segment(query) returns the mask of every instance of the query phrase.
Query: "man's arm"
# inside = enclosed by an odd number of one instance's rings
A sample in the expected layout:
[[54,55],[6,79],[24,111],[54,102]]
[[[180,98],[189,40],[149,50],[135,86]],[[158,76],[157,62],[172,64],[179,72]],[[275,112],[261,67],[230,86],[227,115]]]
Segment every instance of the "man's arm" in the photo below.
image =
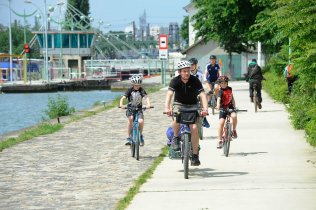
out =
[[200,99],[202,103],[203,110],[202,111],[202,115],[204,111],[205,114],[202,116],[206,116],[208,112],[208,104],[206,95],[204,91],[202,91],[199,95]]
[[171,108],[170,106],[172,97],[174,93],[173,91],[169,90],[168,90],[166,95],[165,104],[165,111],[170,117],[171,113]]

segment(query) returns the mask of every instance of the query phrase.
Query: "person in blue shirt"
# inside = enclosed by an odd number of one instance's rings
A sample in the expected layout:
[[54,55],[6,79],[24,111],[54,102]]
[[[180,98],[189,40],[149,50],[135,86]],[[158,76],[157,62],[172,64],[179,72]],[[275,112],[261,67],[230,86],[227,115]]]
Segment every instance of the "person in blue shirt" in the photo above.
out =
[[[216,57],[215,55],[211,55],[210,58],[210,63],[207,64],[205,70],[205,77],[207,81],[207,85],[209,90],[211,91],[214,87],[214,93],[216,97],[219,89],[219,86],[217,80],[222,74],[220,65],[216,62]],[[208,101],[210,101],[210,96],[208,93]]]

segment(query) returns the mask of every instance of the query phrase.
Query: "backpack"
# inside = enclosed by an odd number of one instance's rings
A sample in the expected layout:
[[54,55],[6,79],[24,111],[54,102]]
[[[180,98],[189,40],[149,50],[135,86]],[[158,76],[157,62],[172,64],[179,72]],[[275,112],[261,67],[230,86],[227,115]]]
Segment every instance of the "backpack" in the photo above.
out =
[[284,70],[283,74],[285,78],[292,78],[293,77],[293,73],[292,75],[291,70],[293,66],[292,64],[288,65],[287,65]]

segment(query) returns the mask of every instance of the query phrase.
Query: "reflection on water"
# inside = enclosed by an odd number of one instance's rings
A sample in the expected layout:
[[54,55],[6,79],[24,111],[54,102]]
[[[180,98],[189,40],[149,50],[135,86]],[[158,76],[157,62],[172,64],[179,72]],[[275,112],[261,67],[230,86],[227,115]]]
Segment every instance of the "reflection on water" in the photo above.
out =
[[12,94],[0,94],[0,135],[9,132],[18,130],[37,124],[42,121],[43,117],[46,117],[44,111],[47,107],[49,97],[55,98],[58,94],[68,97],[70,106],[75,108],[77,111],[85,109],[92,107],[95,102],[102,101],[110,102],[110,101],[123,94],[120,92],[112,92],[108,90],[103,90],[101,91],[89,91],[69,92],[47,93],[34,93]]

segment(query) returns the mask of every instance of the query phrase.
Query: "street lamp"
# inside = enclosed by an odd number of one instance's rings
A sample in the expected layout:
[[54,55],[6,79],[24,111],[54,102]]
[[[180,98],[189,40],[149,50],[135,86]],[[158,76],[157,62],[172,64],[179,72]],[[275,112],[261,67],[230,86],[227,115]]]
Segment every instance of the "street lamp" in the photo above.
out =
[[45,48],[44,59],[44,68],[46,73],[47,71],[47,82],[49,82],[49,77],[50,77],[49,73],[48,62],[48,44],[47,27],[48,29],[47,22],[47,7],[46,0],[44,0],[44,9],[45,13],[39,8],[40,7],[31,1],[33,0],[26,0],[23,2],[33,4],[41,13],[42,16],[44,16],[44,39],[45,43],[44,48]]
[[13,68],[12,61],[12,39],[11,24],[11,0],[7,0],[9,1],[9,15],[10,13],[9,18],[9,42],[10,47],[9,51],[10,55],[10,79],[11,83],[13,81],[12,68]]

